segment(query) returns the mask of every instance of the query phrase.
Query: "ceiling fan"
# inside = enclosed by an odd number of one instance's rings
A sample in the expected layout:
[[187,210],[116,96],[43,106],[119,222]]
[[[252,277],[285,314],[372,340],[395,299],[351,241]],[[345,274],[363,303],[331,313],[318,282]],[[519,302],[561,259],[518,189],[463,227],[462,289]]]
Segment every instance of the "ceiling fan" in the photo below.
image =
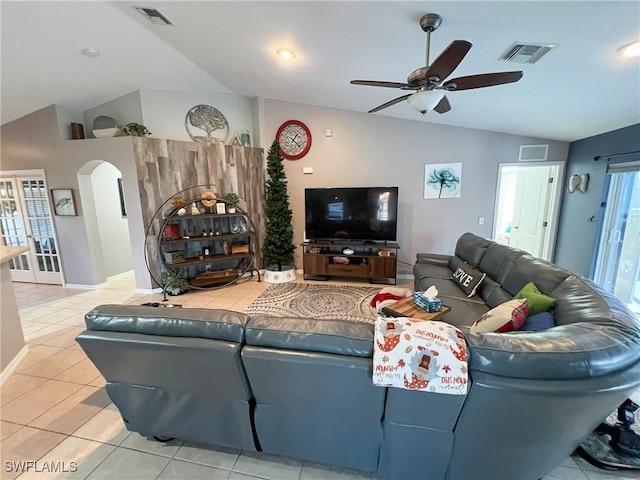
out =
[[424,115],[428,110],[433,110],[439,113],[444,113],[452,109],[444,92],[480,88],[516,82],[524,76],[522,71],[488,73],[460,77],[444,81],[457,67],[472,47],[470,42],[463,40],[454,40],[429,66],[430,35],[441,25],[442,19],[438,14],[429,13],[422,16],[420,20],[420,27],[427,33],[426,48],[426,66],[415,70],[409,74],[406,83],[382,81],[352,80],[350,84],[359,85],[398,88],[402,90],[415,90],[416,92],[401,96],[372,109],[368,113],[376,112],[405,100],[415,109]]

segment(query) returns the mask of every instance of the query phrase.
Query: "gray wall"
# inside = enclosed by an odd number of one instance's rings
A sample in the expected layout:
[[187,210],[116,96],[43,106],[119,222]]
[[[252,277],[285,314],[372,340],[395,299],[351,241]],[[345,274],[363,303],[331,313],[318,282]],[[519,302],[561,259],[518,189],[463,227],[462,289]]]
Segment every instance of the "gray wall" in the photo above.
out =
[[134,122],[144,125],[140,92],[135,91],[99,105],[84,112],[84,124],[85,138],[95,138],[92,133],[92,125],[96,117],[101,116],[108,116],[114,119],[119,127]]
[[[256,130],[253,139],[260,138],[265,149],[269,148],[279,126],[286,120],[298,119],[308,124],[313,136],[313,145],[308,155],[301,160],[285,162],[294,221],[295,243],[299,244],[304,238],[304,187],[398,185],[400,189],[399,230],[400,260],[413,265],[417,251],[451,253],[459,236],[468,230],[487,237],[491,236],[499,163],[517,162],[520,145],[549,144],[549,161],[565,161],[570,146],[563,142],[391,118],[380,115],[344,111],[271,100],[254,102]],[[62,141],[57,118],[68,120],[78,116],[59,107],[51,106],[2,127],[2,170],[44,168],[49,188],[78,188],[78,172],[93,159],[109,162],[122,172],[126,191],[130,240],[137,287],[144,290],[153,287],[144,263],[144,227],[131,137]],[[100,251],[89,238],[92,234],[85,223],[82,201],[78,201],[79,217],[54,217],[67,284],[97,285],[105,281]],[[463,162],[462,198],[458,199],[423,200],[424,164]],[[400,264],[400,273],[410,273],[410,266]],[[313,167],[313,175],[303,175],[302,168]],[[299,268],[303,265],[298,250],[295,264]],[[334,137],[325,137],[325,129],[333,129]],[[478,217],[485,217],[484,225],[478,225]]]
[[[96,267],[102,263],[102,259],[96,257],[102,250],[91,243],[85,224],[85,213],[82,200],[79,196],[79,185],[78,174],[87,163],[96,160],[108,161],[121,172],[124,180],[127,202],[130,243],[138,288],[147,289],[152,288],[144,261],[144,229],[139,201],[132,201],[139,198],[132,137],[121,137],[101,139],[61,140],[58,118],[73,118],[63,108],[52,105],[1,127],[1,170],[44,169],[48,188],[72,188],[76,193],[78,216],[53,216],[66,284],[95,286],[106,281],[106,272]],[[58,110],[64,111],[58,116]]]
[[[549,161],[565,161],[567,156],[569,143],[470,129],[437,125],[376,115],[316,107],[265,99],[265,118],[262,145],[267,150],[280,125],[286,120],[295,119],[301,120],[310,128],[313,138],[311,150],[304,158],[296,161],[284,161],[294,219],[295,244],[303,242],[304,222],[304,191],[305,187],[352,186],[399,186],[399,210],[398,239],[401,249],[398,259],[413,265],[417,252],[452,253],[457,239],[463,233],[469,231],[487,237],[491,237],[499,163],[517,162],[520,145],[549,144]],[[423,199],[424,164],[462,162],[462,194],[460,199]],[[302,267],[301,252],[299,247],[296,258],[297,269]],[[302,167],[313,167],[313,175],[303,175]],[[400,264],[399,272],[410,273],[410,266]],[[333,129],[334,137],[325,137],[325,129]],[[478,225],[479,216],[485,218],[485,225]]]
[[[563,267],[586,276],[591,276],[597,241],[601,231],[604,211],[600,203],[606,200],[604,188],[607,164],[640,160],[640,154],[631,155],[612,159],[608,162],[605,158],[595,162],[593,157],[629,152],[640,152],[640,123],[628,127],[584,139],[571,143],[565,178],[565,193],[567,189],[567,182],[571,175],[588,173],[590,177],[589,186],[586,193],[565,194],[563,198],[554,261]],[[596,221],[588,222],[593,215]]]

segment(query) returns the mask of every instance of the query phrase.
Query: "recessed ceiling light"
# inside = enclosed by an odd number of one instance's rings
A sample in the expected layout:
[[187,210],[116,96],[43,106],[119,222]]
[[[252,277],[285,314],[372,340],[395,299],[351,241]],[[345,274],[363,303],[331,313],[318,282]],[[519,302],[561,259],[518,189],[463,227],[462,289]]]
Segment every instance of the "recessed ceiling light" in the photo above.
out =
[[83,48],[81,51],[82,54],[86,56],[94,58],[99,56],[100,55],[100,51],[94,48]]
[[624,55],[630,57],[636,56],[640,56],[640,41],[636,42],[626,45],[620,49],[620,52]]
[[287,49],[278,49],[277,52],[282,59],[289,60],[295,58],[295,55],[291,50]]

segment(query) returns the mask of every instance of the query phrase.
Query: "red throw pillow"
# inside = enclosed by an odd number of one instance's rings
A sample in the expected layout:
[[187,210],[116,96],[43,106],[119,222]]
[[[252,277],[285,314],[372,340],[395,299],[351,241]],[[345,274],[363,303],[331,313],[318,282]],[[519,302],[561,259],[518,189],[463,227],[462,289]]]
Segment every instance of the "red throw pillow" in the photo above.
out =
[[470,331],[474,333],[483,333],[492,332],[503,333],[520,329],[525,322],[528,311],[526,299],[514,299],[497,306],[480,317],[472,326]]

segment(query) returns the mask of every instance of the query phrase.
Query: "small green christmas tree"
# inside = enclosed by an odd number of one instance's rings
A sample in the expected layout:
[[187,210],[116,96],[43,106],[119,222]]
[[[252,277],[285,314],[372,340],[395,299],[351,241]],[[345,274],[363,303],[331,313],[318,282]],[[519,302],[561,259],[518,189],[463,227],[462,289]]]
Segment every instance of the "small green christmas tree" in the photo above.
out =
[[267,168],[268,180],[266,186],[266,204],[265,208],[266,226],[266,234],[263,249],[264,262],[267,269],[281,271],[283,267],[293,267],[293,254],[295,247],[293,240],[292,211],[290,207],[287,189],[287,183],[283,165],[283,158],[280,151],[279,143],[276,139],[270,148],[267,158]]

